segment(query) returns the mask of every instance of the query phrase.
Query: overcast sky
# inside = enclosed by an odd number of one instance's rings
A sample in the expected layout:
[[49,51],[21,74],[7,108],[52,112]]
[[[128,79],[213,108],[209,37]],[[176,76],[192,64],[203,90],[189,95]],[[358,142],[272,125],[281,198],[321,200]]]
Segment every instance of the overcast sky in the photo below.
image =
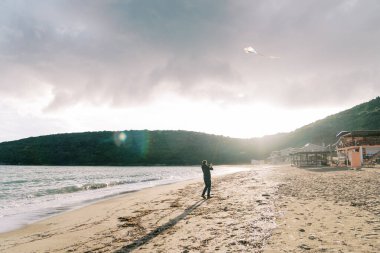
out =
[[[380,94],[380,0],[277,0],[229,0],[190,0],[186,1],[174,0],[86,0],[32,0],[0,0],[0,142],[34,136],[56,133],[107,130],[150,129],[181,129],[237,137],[253,137],[289,131],[374,98]],[[251,46],[264,56],[244,53],[243,47]],[[280,58],[269,59],[272,55]]]

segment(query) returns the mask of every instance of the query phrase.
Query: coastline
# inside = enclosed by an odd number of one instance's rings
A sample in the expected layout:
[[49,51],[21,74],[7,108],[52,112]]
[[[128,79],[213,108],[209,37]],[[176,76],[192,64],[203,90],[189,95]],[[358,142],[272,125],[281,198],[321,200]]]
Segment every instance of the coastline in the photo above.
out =
[[[215,243],[216,247],[220,243],[212,242],[212,238],[216,238],[216,233],[223,234],[226,227],[222,225],[226,222],[234,235],[227,240],[232,247],[237,235],[243,243],[249,233],[241,233],[240,223],[236,221],[233,217],[248,221],[252,216],[251,210],[256,210],[258,214],[267,213],[267,208],[257,209],[256,197],[264,201],[267,197],[263,197],[256,187],[252,186],[248,191],[241,191],[239,184],[249,184],[256,181],[257,172],[250,170],[221,176],[213,178],[212,198],[204,201],[200,196],[203,186],[202,179],[193,180],[149,188],[121,196],[95,203],[85,207],[60,214],[16,230],[0,234],[0,251],[13,252],[38,252],[42,251],[59,252],[75,251],[79,252],[92,251],[100,252],[105,251],[113,251],[128,252],[132,249],[144,250],[145,245],[152,245],[146,248],[146,252],[157,251],[178,251],[178,247],[185,248],[202,249]],[[168,239],[166,233],[171,234],[177,230],[179,234]],[[195,239],[188,234],[196,232],[199,238]],[[252,192],[258,195],[248,202],[245,199],[253,197]],[[178,240],[185,243],[179,245]],[[267,186],[263,183],[261,188]],[[271,219],[275,216],[270,214]],[[246,222],[244,226],[250,225]]]
[[[150,202],[157,198],[159,194],[167,194],[184,186],[196,180],[189,180],[170,184],[155,186],[98,201],[89,205],[55,215],[25,226],[21,228],[0,234],[0,252],[11,252],[56,251],[66,252],[65,248],[69,247],[72,242],[76,244],[72,239],[91,240],[92,234],[101,233],[104,227],[117,225],[117,217],[111,214],[124,213],[128,213],[139,210],[130,207],[138,206],[141,201]],[[83,232],[84,231],[90,236],[86,237]]]
[[[80,208],[101,201],[135,191],[160,185],[169,184],[194,179],[201,178],[202,172],[198,166],[170,167],[135,167],[76,167],[70,168],[63,166],[54,166],[50,167],[38,166],[32,168],[23,166],[16,170],[23,172],[19,175],[14,174],[11,167],[0,166],[0,169],[3,173],[0,204],[0,233],[8,232],[42,220],[61,213]],[[239,166],[231,167],[224,165],[220,165],[214,176],[237,172],[239,170],[245,170],[246,166]]]
[[0,252],[183,252],[379,252],[380,210],[380,171],[376,169],[367,169],[360,171],[338,170],[331,169],[327,171],[280,166],[270,168],[254,167],[250,170],[213,178],[212,198],[204,201],[200,196],[204,184],[200,179],[149,188],[92,204],[88,206],[61,214],[17,230],[0,234]]

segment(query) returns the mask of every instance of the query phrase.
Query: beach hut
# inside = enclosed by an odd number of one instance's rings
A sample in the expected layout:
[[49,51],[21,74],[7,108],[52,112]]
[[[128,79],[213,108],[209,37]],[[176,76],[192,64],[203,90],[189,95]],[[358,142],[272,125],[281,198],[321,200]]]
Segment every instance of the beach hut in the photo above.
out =
[[330,153],[330,151],[325,147],[309,143],[306,144],[306,145],[301,148],[294,150],[294,152],[290,154],[291,158],[291,164],[292,166],[303,167],[309,167],[326,166],[328,163],[328,157]]
[[364,166],[370,166],[374,165],[379,162],[380,156],[380,130],[361,130],[359,131],[342,131],[336,135],[339,139],[337,143],[336,148],[340,164],[341,165],[350,166],[354,168],[358,168]]

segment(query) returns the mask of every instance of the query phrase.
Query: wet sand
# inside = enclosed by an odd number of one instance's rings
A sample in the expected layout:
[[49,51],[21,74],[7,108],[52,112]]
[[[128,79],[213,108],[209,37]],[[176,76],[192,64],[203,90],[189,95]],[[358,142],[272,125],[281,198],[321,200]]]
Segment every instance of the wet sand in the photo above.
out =
[[203,186],[202,180],[190,181],[147,189],[98,203],[53,217],[12,232],[0,234],[0,252],[7,252],[379,252],[380,214],[380,169],[367,169],[360,171],[344,171],[308,170],[282,166],[272,168],[254,167],[249,171],[213,178],[213,198],[204,201],[200,196]]

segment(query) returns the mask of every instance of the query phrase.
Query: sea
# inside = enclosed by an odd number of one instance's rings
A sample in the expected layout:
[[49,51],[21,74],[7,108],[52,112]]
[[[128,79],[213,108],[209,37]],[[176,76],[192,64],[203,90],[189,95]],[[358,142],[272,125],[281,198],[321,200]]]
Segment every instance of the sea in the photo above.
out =
[[[7,232],[60,213],[82,207],[98,201],[150,187],[178,182],[202,177],[202,172],[200,166],[153,166],[149,167],[135,166],[120,167],[80,166],[0,166],[0,233]],[[214,166],[213,177],[250,169],[249,166]]]

